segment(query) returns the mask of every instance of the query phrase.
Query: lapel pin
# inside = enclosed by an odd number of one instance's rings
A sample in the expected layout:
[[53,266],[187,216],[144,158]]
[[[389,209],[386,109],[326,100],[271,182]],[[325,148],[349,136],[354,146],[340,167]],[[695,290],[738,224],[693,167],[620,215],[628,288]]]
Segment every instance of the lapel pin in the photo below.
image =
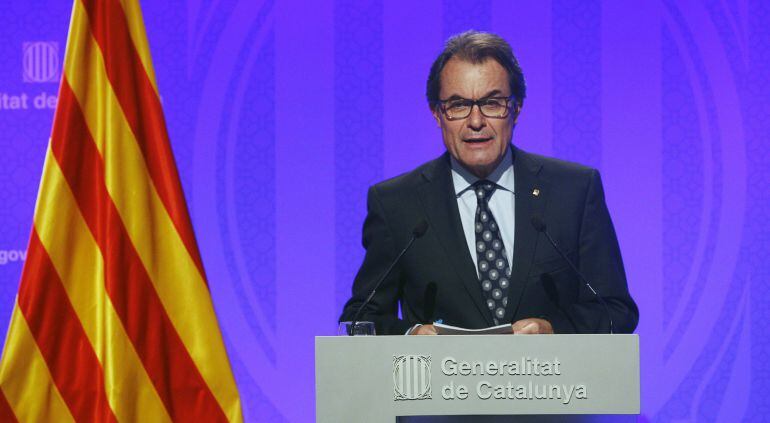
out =
[[536,189],[533,189],[532,194],[533,196],[538,197],[540,193],[540,190],[538,188],[534,188]]

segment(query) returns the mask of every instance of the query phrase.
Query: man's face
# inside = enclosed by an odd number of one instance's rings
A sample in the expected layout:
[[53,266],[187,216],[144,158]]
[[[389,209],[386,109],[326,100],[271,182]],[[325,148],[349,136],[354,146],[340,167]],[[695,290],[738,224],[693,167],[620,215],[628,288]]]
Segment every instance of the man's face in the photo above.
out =
[[[510,142],[517,117],[517,110],[512,107],[508,116],[504,118],[490,118],[483,115],[477,106],[473,106],[470,114],[466,119],[448,120],[438,105],[433,111],[433,115],[442,131],[443,141],[450,154],[469,171],[481,179],[487,177],[501,161]],[[440,75],[441,87],[439,96],[441,100],[460,98],[474,100],[492,97],[507,97],[511,95],[507,72],[498,62],[490,58],[479,64],[475,64],[453,57],[446,64]]]

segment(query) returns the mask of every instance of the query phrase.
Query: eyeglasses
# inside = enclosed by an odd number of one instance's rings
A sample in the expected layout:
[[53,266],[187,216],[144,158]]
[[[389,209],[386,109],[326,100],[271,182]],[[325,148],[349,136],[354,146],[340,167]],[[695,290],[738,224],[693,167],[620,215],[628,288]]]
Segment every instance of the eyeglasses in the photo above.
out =
[[482,115],[489,118],[504,118],[508,116],[511,108],[516,108],[519,106],[513,102],[514,96],[508,97],[491,97],[474,100],[459,98],[439,101],[440,108],[448,120],[459,120],[467,118],[471,113],[474,106],[478,106]]

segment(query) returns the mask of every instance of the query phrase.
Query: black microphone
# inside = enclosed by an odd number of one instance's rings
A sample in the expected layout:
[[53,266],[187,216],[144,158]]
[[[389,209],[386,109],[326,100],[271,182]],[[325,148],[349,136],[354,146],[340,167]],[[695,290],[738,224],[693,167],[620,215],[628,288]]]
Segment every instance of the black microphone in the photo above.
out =
[[531,218],[531,222],[536,231],[543,233],[556,251],[565,261],[575,274],[579,277],[581,281],[596,297],[603,307],[607,316],[609,323],[610,334],[614,334],[614,326],[609,309],[604,299],[591,285],[585,277],[577,268],[574,264],[563,252],[558,246],[546,229],[546,224],[540,216],[535,215]]
[[378,280],[371,292],[354,315],[351,321],[351,324],[348,330],[348,335],[351,336],[354,334],[354,329],[360,315],[371,300],[382,283],[389,275],[395,266],[412,245],[416,239],[420,238],[427,232],[428,226],[428,222],[423,219],[413,228],[411,237],[407,244],[392,262],[383,274]]

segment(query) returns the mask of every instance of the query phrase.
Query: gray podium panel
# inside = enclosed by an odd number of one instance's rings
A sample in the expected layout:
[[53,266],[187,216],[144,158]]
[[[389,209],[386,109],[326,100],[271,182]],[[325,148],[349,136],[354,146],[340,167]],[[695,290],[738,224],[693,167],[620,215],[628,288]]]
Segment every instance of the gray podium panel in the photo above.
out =
[[639,414],[640,410],[639,348],[638,335],[486,335],[482,336],[391,336],[361,337],[316,337],[315,350],[316,364],[316,416],[318,422],[395,422],[397,416],[525,415]]

